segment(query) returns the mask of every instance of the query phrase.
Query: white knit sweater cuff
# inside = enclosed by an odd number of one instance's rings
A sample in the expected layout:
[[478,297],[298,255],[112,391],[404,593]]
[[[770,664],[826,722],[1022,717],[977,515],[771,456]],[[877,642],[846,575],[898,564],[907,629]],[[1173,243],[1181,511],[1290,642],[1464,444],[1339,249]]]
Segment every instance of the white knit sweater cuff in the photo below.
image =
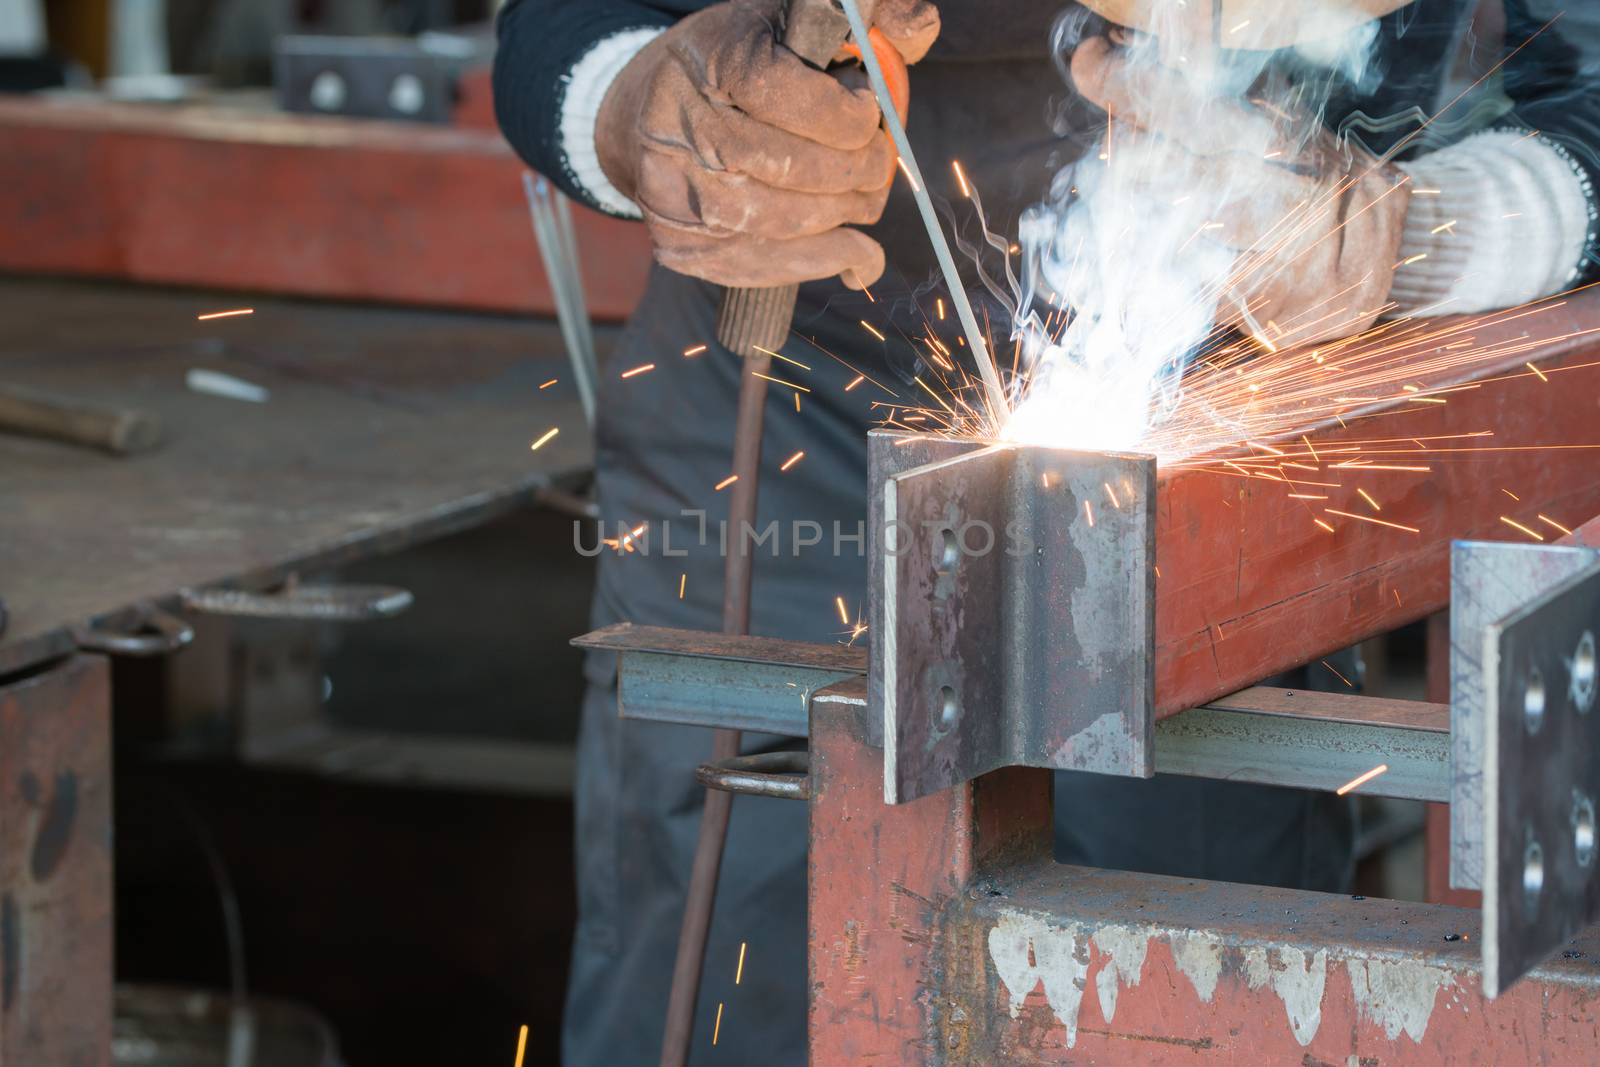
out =
[[595,123],[605,94],[624,67],[663,30],[659,28],[638,28],[622,31],[599,41],[582,56],[565,78],[566,88],[561,100],[559,128],[560,148],[573,179],[607,212],[624,217],[639,218],[641,214],[636,205],[615,188],[601,169],[595,142]]
[[1475,312],[1513,306],[1561,291],[1575,281],[1585,251],[1595,239],[1597,213],[1594,192],[1586,175],[1562,147],[1535,134],[1496,129],[1482,133],[1399,166],[1412,178],[1411,197],[1401,245],[1401,264],[1395,272],[1390,297],[1400,313],[1428,315]]

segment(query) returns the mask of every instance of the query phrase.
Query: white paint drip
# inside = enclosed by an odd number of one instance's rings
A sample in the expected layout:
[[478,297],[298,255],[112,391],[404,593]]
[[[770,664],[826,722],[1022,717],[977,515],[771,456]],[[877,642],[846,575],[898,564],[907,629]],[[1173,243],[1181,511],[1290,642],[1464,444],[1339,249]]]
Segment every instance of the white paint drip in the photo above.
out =
[[1409,960],[1351,959],[1347,963],[1353,995],[1360,1014],[1382,1026],[1387,1037],[1393,1041],[1403,1029],[1416,1043],[1423,1039],[1440,988],[1454,985],[1453,979],[1444,969]]
[[1143,931],[1121,927],[1107,927],[1095,932],[1093,939],[1095,946],[1107,957],[1096,977],[1096,984],[1102,1013],[1107,1023],[1111,1022],[1115,1014],[1119,985],[1137,986],[1140,981],[1149,943],[1148,934]]
[[1066,1029],[1068,1048],[1075,1044],[1079,1009],[1089,965],[1088,938],[1077,931],[1052,927],[1040,920],[1022,914],[1003,914],[988,936],[990,957],[1009,994],[1011,1016],[1016,1019],[1027,996],[1041,983],[1053,1013]]
[[[1155,931],[1112,924],[1093,929],[1080,926],[1060,927],[1025,913],[1004,911],[988,935],[989,956],[1008,993],[1010,1015],[1017,1018],[1027,997],[1041,985],[1054,1016],[1066,1030],[1066,1047],[1075,1047],[1079,1014],[1090,968],[1090,942],[1105,957],[1095,980],[1101,1008],[1107,1023],[1113,1019],[1120,987],[1139,985],[1152,936],[1167,940],[1176,964],[1204,1003],[1214,996],[1224,961],[1224,946],[1214,935],[1193,931]],[[1252,946],[1240,951],[1243,977],[1252,991],[1268,985],[1283,1004],[1289,1026],[1300,1046],[1310,1045],[1319,1028],[1327,975],[1328,952]],[[1362,1008],[1394,1034],[1403,1028],[1418,1038],[1425,1027],[1434,991],[1449,978],[1439,970],[1401,961],[1404,972],[1363,973],[1364,988],[1372,989],[1377,1005]],[[1419,999],[1425,984],[1429,1000]]]
[[1200,1001],[1209,1003],[1215,991],[1222,965],[1222,949],[1220,943],[1212,936],[1200,933],[1181,933],[1170,936],[1170,945],[1178,968],[1192,984]]
[[1322,1000],[1326,984],[1327,950],[1318,950],[1314,955],[1297,949],[1274,949],[1271,983],[1273,989],[1283,1002],[1291,1029],[1297,1041],[1303,1046],[1309,1045],[1320,1026]]

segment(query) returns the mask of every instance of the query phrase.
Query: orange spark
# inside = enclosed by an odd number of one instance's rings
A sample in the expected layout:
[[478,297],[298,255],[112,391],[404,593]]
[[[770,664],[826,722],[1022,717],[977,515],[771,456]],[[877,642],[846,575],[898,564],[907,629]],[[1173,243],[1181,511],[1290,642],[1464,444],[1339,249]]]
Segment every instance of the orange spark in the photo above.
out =
[[1549,380],[1547,376],[1535,365],[1530,360],[1524,364],[1543,381],[1547,383]]
[[945,315],[944,303],[941,296],[940,298],[936,298],[936,306],[937,316],[940,321],[944,321]]
[[1573,531],[1569,529],[1552,519],[1542,514],[1538,514],[1537,518],[1556,529],[1566,536],[1572,536]]
[[201,314],[196,316],[197,321],[206,321],[223,318],[249,315],[253,314],[253,308],[241,308]]
[[653,363],[647,363],[621,373],[621,378],[625,379],[649,372],[657,366]]
[[1088,524],[1091,528],[1095,525],[1091,502],[1085,499],[1084,504]]
[[723,1012],[724,1004],[719,1001],[714,1027],[713,1038],[712,1043],[714,1047],[717,1044],[720,1032],[720,1024]]
[[1313,518],[1314,523],[1331,533],[1335,532],[1335,528],[1319,518]]
[[538,388],[542,390],[554,385],[558,383],[558,379],[553,378],[541,384]]
[[971,189],[959,161],[952,160],[952,167],[956,176],[963,195],[965,198],[971,198]]
[[732,474],[714,486],[714,491],[719,491],[735,483],[738,479],[737,474]]
[[531,444],[530,450],[537,450],[543,445],[557,435],[559,431],[559,427],[552,427]]
[[1353,684],[1340,672],[1324,659],[1320,663],[1343,682],[1350,688],[1354,688]]
[[849,626],[850,622],[849,616],[845,605],[842,596],[836,596],[836,604],[841,620],[844,625]]
[[859,375],[843,388],[847,392],[852,390],[862,382],[865,378],[865,374],[857,374]]
[[686,583],[686,571],[680,575],[680,584],[678,596],[680,600],[684,599]]
[[797,452],[786,460],[780,467],[780,471],[787,471],[800,461],[805,454],[803,450]]
[[1354,513],[1350,513],[1326,507],[1325,513],[1358,520],[1388,527],[1411,533],[1420,533],[1419,528],[1386,521]]
[[1114,508],[1120,509],[1120,503],[1114,491],[1107,481],[1102,483],[1109,497]]
[[871,334],[881,341],[886,340],[885,336],[870,324],[864,320],[859,320],[861,325]]
[[1536,540],[1541,542],[1545,540],[1543,536],[1526,526],[1506,516],[1500,516],[1500,521],[1519,530]]
[[1335,794],[1342,796],[1384,773],[1389,769],[1387,764],[1381,764],[1366,772],[1337,789]]
[[528,1029],[527,1025],[522,1025],[519,1031],[519,1035],[514,1067],[522,1067],[524,1058]]
[[897,156],[897,163],[904,174],[913,191],[917,191],[919,187],[904,159]]
[[736,969],[735,984],[739,985],[741,980],[746,951],[746,942],[741,941],[738,961]]
[[771,382],[791,388],[801,392],[810,392],[809,388],[795,384],[782,379],[763,374],[759,372],[752,372],[755,376]]
[[1381,507],[1365,490],[1358,487],[1357,490],[1358,494],[1372,507],[1374,511],[1381,511]]

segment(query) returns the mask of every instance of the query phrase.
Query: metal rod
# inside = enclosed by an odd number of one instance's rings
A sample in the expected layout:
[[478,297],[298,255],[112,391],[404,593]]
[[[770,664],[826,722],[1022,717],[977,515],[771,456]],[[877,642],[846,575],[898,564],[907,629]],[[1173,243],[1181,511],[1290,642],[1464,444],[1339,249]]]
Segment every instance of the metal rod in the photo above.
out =
[[[660,1062],[661,1067],[682,1067],[687,1062],[703,969],[705,951],[734,794],[717,790],[707,790],[675,960]],[[731,491],[728,520],[731,539],[725,560],[723,633],[736,635],[748,633],[751,595],[751,558],[745,533],[754,526],[764,415],[770,357],[758,352],[743,358],[734,440]],[[711,761],[727,760],[738,755],[741,734],[735,729],[716,729]]]
[[571,292],[571,306],[574,312],[575,323],[585,359],[585,366],[589,369],[592,381],[598,378],[597,358],[593,330],[584,287],[570,199],[558,190],[554,190],[554,201],[559,231],[567,262],[570,266]]
[[551,199],[548,182],[524,170],[523,185],[541,257],[556,305],[558,322],[566,345],[575,383],[587,423],[593,428],[594,422],[596,369],[591,352],[585,350],[579,320],[586,317],[574,297],[576,266],[568,257]]
[[841,0],[887,127],[910,179],[913,193],[954,306],[974,356],[987,399],[993,429],[998,430],[1009,409],[1000,377],[978,325],[912,150],[890,94],[879,63],[868,38],[868,29],[856,0]]

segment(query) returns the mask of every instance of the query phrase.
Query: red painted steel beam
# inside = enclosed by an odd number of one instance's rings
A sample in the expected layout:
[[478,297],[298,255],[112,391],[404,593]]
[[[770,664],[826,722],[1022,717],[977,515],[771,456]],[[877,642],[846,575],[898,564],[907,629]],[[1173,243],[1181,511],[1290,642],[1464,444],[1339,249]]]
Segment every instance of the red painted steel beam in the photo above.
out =
[[[1529,448],[1600,443],[1600,341],[1591,336],[1513,355],[1461,377],[1483,386],[1447,395],[1448,404],[1392,404],[1382,416],[1333,422],[1309,435],[1318,449],[1376,437],[1417,438],[1491,430],[1494,437],[1450,443],[1479,451],[1417,456],[1433,469],[1428,474],[1339,472],[1342,488],[1318,489],[1331,498],[1314,506],[1371,514],[1356,488],[1365,488],[1382,503],[1382,518],[1420,529],[1416,534],[1335,518],[1333,534],[1315,525],[1313,504],[1289,498],[1283,483],[1195,468],[1163,472],[1158,486],[1156,672],[1157,715],[1165,716],[1193,707],[1439,610],[1448,602],[1449,542],[1454,539],[1526,540],[1499,518],[1504,515],[1538,526],[1538,512],[1571,526],[1600,512],[1600,449]],[[1538,315],[1478,329],[1473,336],[1480,347],[1521,337],[1563,336],[1600,326],[1600,293],[1592,290]],[[1531,359],[1549,380],[1541,379],[1524,364]]]
[[[520,183],[521,164],[495,131],[240,110],[0,98],[0,270],[109,277],[138,281],[497,311],[551,313],[555,307],[538,256]],[[591,313],[602,320],[624,318],[641,295],[651,253],[644,227],[577,208],[575,221]]]

